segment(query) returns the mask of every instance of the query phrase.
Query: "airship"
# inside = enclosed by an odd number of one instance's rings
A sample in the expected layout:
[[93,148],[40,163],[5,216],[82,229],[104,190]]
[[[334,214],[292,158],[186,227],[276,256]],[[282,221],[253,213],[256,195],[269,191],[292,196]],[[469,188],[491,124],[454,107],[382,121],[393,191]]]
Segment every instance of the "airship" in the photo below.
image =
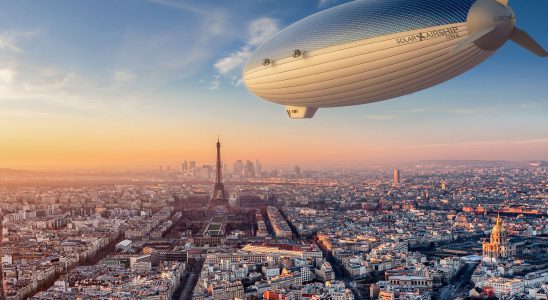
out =
[[516,17],[507,0],[356,0],[314,14],[286,28],[260,46],[250,58],[243,70],[243,79],[246,86],[251,92],[263,99],[284,105],[288,116],[293,119],[312,118],[319,108],[324,108],[357,105],[387,100],[423,90],[451,79],[471,69],[487,59],[509,40],[514,42],[540,57],[547,57],[547,52],[524,31],[516,27]]

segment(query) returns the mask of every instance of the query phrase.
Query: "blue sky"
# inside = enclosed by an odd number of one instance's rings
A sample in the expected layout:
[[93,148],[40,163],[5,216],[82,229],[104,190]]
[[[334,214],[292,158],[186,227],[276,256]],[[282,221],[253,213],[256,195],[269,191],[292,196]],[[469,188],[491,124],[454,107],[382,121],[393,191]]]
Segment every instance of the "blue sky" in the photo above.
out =
[[[249,0],[245,1],[135,0],[65,0],[31,1],[1,1],[0,20],[0,125],[0,152],[6,159],[0,166],[51,166],[64,156],[69,166],[87,165],[78,157],[87,156],[92,165],[112,165],[108,158],[125,156],[112,151],[132,152],[121,164],[173,163],[181,159],[207,160],[211,150],[202,151],[218,133],[226,140],[230,159],[260,158],[276,165],[299,163],[306,165],[347,165],[422,159],[548,159],[548,60],[538,57],[509,42],[486,62],[457,78],[431,89],[396,99],[368,105],[320,110],[314,119],[303,121],[288,120],[281,106],[261,100],[251,94],[239,83],[241,68],[256,47],[277,31],[311,14],[345,2],[333,0]],[[548,49],[548,1],[543,0],[509,1],[516,13],[519,26]],[[42,154],[35,154],[36,149],[43,149]],[[323,151],[311,156],[310,151]]]

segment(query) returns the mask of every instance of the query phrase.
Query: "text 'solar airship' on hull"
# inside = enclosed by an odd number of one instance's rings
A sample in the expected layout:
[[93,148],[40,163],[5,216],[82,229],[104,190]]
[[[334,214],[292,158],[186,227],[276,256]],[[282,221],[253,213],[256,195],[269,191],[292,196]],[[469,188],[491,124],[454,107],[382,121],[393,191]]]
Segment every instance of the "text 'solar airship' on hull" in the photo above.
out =
[[312,118],[318,108],[356,105],[385,100],[415,92],[446,81],[476,66],[491,55],[509,39],[540,56],[546,57],[548,53],[523,31],[515,27],[515,15],[506,0],[358,0],[323,11],[306,18],[286,28],[261,46],[250,59],[244,70],[244,81],[249,90],[264,99],[285,105],[290,118]]

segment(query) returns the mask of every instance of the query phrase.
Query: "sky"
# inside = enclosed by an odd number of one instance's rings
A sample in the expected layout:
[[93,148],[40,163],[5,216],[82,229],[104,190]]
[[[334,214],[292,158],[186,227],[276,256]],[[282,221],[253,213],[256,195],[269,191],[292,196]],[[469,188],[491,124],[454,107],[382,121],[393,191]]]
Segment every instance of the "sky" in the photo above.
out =
[[[0,0],[0,168],[46,169],[61,168],[141,167],[176,164],[182,160],[195,160],[201,163],[212,163],[218,134],[223,144],[223,158],[227,163],[239,159],[261,160],[266,168],[293,166],[344,167],[431,159],[548,160],[548,60],[540,58],[509,42],[487,61],[464,74],[441,85],[407,96],[372,104],[340,108],[320,109],[312,120],[289,120],[281,105],[262,100],[250,93],[240,82],[243,65],[259,45],[283,28],[309,15],[345,2],[341,0],[115,0],[80,0],[16,1]],[[542,45],[548,49],[548,0],[511,0],[510,5],[516,11],[518,27],[524,29]]]

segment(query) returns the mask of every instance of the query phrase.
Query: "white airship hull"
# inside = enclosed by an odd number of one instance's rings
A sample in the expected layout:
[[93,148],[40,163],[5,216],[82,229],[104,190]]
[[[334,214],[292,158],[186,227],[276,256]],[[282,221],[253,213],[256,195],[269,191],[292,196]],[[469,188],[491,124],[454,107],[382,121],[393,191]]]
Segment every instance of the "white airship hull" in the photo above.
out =
[[446,81],[463,73],[484,61],[495,52],[482,50],[473,43],[454,52],[456,45],[467,37],[466,23],[457,23],[392,34],[348,43],[306,52],[296,58],[291,56],[274,62],[267,66],[262,65],[246,71],[244,75],[245,84],[254,93],[264,99],[291,107],[288,111],[289,116],[300,117],[312,113],[318,108],[345,106],[370,103],[390,99],[419,91]]
[[454,78],[479,64],[490,56],[510,39],[540,57],[547,57],[548,53],[524,31],[516,27],[516,16],[506,0],[356,0],[316,13],[286,28],[259,47],[249,60],[244,70],[244,82],[251,92],[264,99],[284,105],[290,118],[312,118],[318,108],[366,104],[398,97],[419,91]]

